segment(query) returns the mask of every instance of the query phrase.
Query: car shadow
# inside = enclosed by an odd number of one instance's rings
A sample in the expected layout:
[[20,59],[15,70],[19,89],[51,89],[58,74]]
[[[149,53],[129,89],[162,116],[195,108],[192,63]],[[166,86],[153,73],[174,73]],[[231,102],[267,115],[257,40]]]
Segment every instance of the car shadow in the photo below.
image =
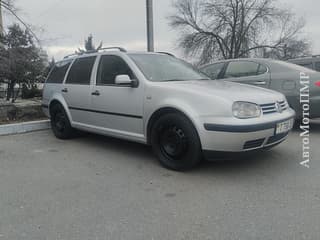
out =
[[320,119],[316,119],[318,120],[312,120],[310,124],[311,130],[311,132],[316,131],[316,132],[320,132]]
[[[311,133],[314,132],[319,133],[320,131],[320,119],[312,119],[310,122],[310,127]],[[301,130],[300,125],[296,124],[294,127],[293,132],[301,132]]]
[[216,159],[210,160],[211,161],[205,160],[203,161],[200,167],[200,171],[207,171],[208,168],[210,171],[224,173],[235,171],[248,171],[253,170],[260,169],[267,164],[268,165],[272,163],[273,161],[276,162],[276,158],[274,156],[274,150],[270,150],[266,151],[262,150],[262,151],[251,153],[231,156],[230,158],[227,154],[224,158],[223,156]]
[[[220,156],[212,161],[203,160],[200,166],[196,168],[183,173],[191,176],[204,175],[222,175],[229,176],[238,175],[242,172],[247,174],[250,172],[255,173],[252,175],[257,175],[257,170],[265,168],[267,166],[271,166],[273,174],[280,169],[285,168],[285,166],[278,166],[285,163],[279,161],[279,154],[277,155],[279,148],[274,150],[264,151],[243,155],[238,155],[231,157],[227,155],[225,156]],[[151,147],[146,145],[110,137],[92,134],[86,134],[77,140],[85,144],[89,147],[93,146],[100,151],[112,152],[116,154],[116,156],[121,156],[116,161],[122,161],[129,167],[134,167],[148,169],[148,171],[165,172],[172,172],[173,175],[175,172],[162,168],[152,151]]]

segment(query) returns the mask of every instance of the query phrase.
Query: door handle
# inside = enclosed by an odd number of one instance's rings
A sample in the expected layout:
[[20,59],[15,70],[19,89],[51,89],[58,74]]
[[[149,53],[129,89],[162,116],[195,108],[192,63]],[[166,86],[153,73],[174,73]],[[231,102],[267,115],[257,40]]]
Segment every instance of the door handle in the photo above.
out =
[[92,92],[92,95],[95,96],[100,96],[100,92],[97,90],[94,92]]
[[69,91],[67,90],[69,89],[65,88],[61,90],[62,92],[67,93]]
[[253,84],[258,85],[266,85],[266,81],[255,81],[257,82],[253,82]]

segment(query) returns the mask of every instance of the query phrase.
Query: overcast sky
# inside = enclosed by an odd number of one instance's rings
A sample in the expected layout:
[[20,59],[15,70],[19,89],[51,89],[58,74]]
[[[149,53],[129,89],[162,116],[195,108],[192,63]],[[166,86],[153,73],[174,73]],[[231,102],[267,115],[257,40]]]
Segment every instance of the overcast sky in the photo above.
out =
[[[84,39],[92,32],[97,46],[99,41],[103,41],[104,46],[123,46],[130,50],[146,50],[145,4],[145,0],[93,0],[89,1],[79,0],[16,0],[16,5],[20,10],[19,15],[27,22],[37,27],[36,31],[40,38],[44,39],[43,46],[48,52],[49,56],[53,56],[58,60],[67,54],[72,53],[79,47],[83,46]],[[167,16],[174,11],[171,6],[172,0],[154,0],[155,28],[155,45],[157,51],[170,51],[180,55],[176,45],[177,35],[168,25]],[[320,19],[319,12],[320,2],[312,0],[279,0],[280,6],[290,8],[300,16],[305,16],[307,23],[306,32],[306,36],[313,41],[313,54],[320,54],[320,30],[318,23]],[[5,24],[12,22],[13,18],[5,14],[4,19]]]

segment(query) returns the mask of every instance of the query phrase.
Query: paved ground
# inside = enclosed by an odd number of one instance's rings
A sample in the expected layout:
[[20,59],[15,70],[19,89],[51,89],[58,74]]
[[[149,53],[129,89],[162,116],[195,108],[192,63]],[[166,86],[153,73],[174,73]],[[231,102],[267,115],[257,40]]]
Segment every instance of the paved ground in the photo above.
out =
[[301,152],[301,140],[297,131],[292,133],[288,141],[271,151],[251,158],[203,164],[199,169],[186,173],[178,173],[166,170],[160,167],[148,147],[133,143],[96,136],[83,137],[66,142],[55,139],[49,131],[0,138],[0,239],[21,239],[25,240],[52,239],[78,240],[83,239],[128,239],[132,240],[155,239],[165,240],[186,239],[192,240],[201,239],[241,239],[245,240],[270,239],[298,239],[320,239],[320,166],[319,161],[320,147],[320,122],[313,124],[311,169],[305,169],[299,165]]

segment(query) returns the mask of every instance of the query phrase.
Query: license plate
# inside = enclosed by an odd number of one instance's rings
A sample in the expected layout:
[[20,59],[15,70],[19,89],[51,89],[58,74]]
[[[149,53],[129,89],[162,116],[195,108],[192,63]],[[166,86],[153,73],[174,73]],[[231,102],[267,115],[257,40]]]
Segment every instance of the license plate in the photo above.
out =
[[285,121],[277,124],[276,129],[276,135],[279,134],[288,132],[293,128],[294,120],[292,119]]

